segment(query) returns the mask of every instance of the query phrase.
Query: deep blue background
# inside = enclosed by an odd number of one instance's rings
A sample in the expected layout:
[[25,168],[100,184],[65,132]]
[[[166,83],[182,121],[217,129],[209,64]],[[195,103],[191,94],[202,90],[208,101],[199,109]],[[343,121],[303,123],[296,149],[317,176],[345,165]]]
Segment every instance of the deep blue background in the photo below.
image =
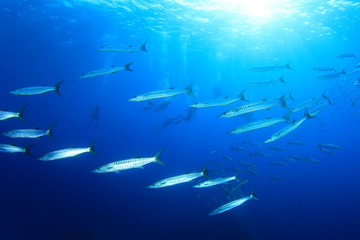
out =
[[[19,128],[47,128],[54,120],[59,121],[54,130],[55,143],[46,137],[36,140],[14,140],[0,135],[0,143],[14,143],[20,146],[36,143],[32,150],[34,158],[19,154],[1,154],[0,171],[0,239],[269,239],[360,239],[358,224],[360,220],[358,163],[359,109],[358,105],[359,89],[353,83],[359,76],[353,75],[327,81],[316,80],[317,73],[309,69],[314,66],[334,66],[338,70],[345,68],[350,72],[358,61],[354,59],[336,59],[337,55],[346,52],[360,54],[357,27],[359,8],[350,5],[344,10],[321,3],[330,11],[305,19],[311,23],[306,25],[298,19],[278,20],[272,25],[257,26],[261,31],[250,31],[245,25],[243,29],[247,34],[237,36],[224,34],[227,21],[219,22],[217,16],[203,15],[217,20],[199,27],[186,19],[179,20],[169,13],[170,4],[164,2],[162,8],[144,10],[126,2],[115,7],[76,1],[55,1],[50,4],[45,1],[19,1],[5,0],[0,3],[0,69],[1,75],[0,108],[16,111],[25,104],[30,104],[24,113],[26,124],[14,119],[1,122],[0,131]],[[292,106],[320,95],[326,88],[335,103],[314,119],[308,120],[297,130],[271,145],[288,149],[288,153],[278,153],[263,147],[244,145],[245,152],[230,152],[230,146],[246,141],[262,142],[285,124],[238,135],[225,135],[228,131],[250,120],[258,120],[268,116],[279,117],[287,112],[279,107],[238,118],[218,119],[214,117],[231,108],[227,106],[201,110],[194,121],[171,125],[164,130],[152,131],[151,126],[161,125],[164,120],[184,113],[190,103],[212,98],[214,85],[219,85],[223,96],[236,96],[243,88],[252,101],[278,97],[282,94],[292,92],[298,102],[288,102]],[[215,160],[230,164],[220,156],[224,154],[258,165],[260,178],[244,172],[242,176],[250,181],[243,189],[245,196],[254,188],[261,201],[250,201],[241,207],[217,216],[207,216],[219,203],[206,204],[197,197],[198,190],[191,187],[192,183],[161,189],[149,189],[145,187],[158,180],[186,172],[200,170],[207,161]],[[197,99],[184,95],[173,98],[169,108],[160,112],[143,111],[146,103],[127,102],[129,98],[141,93],[169,87],[182,88],[194,80]],[[139,156],[151,156],[162,146],[166,147],[161,157],[167,166],[151,164],[144,168],[125,171],[119,174],[95,174],[90,171],[109,162]],[[75,146],[86,147],[95,139],[97,155],[85,154],[76,158],[49,162],[39,162],[36,158],[50,151]],[[63,98],[51,93],[35,96],[14,96],[7,93],[13,89],[44,84],[52,85],[61,80],[65,80],[60,90]],[[113,65],[122,65],[133,61],[133,72],[121,71],[117,73],[88,79],[78,79],[83,73]],[[138,46],[147,39],[149,52],[121,53],[106,53],[95,50],[102,45],[126,46]],[[269,165],[270,161],[277,161],[280,155],[286,157],[289,153],[319,159],[321,164],[298,162],[283,167]],[[290,63],[294,71],[255,73],[248,71],[252,67]],[[251,81],[278,78],[283,74],[288,83],[267,87],[248,87]],[[318,142],[339,144],[343,148],[333,156],[318,151]],[[99,128],[87,128],[92,106],[100,105]],[[180,15],[197,15],[196,9],[173,8]],[[206,189],[202,192],[226,202],[226,198],[212,189]],[[270,157],[249,157],[248,152],[269,151]],[[288,140],[305,141],[305,146],[286,145]],[[285,180],[277,181],[269,179],[270,175],[280,176]],[[303,112],[292,115],[294,119],[301,119]],[[303,1],[304,6],[312,1]]]

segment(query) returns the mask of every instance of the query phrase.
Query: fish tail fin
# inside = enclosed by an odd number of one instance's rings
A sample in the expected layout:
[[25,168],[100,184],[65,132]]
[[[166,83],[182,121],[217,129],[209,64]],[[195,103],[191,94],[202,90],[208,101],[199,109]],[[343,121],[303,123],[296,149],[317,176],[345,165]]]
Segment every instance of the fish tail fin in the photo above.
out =
[[330,99],[326,94],[327,90],[326,90],[322,93],[322,97],[325,99],[329,100]]
[[53,129],[57,122],[56,120],[55,122],[50,125],[47,129],[47,136],[53,140],[55,141],[55,138],[53,136]]
[[287,83],[282,75],[279,80],[284,83]]
[[294,69],[292,68],[291,68],[290,64],[286,64],[285,67],[286,68],[292,70]]
[[17,111],[18,113],[18,117],[17,118],[22,121],[25,122],[24,118],[23,117],[23,112],[28,105],[25,105]]
[[283,94],[280,99],[281,106],[287,110],[290,111],[291,109],[287,106],[286,99],[286,94]]
[[292,92],[290,92],[289,95],[290,99],[295,102],[296,101],[292,94]]
[[233,176],[235,177],[235,181],[243,182],[241,181],[243,181],[240,177],[238,173],[237,175]]
[[251,198],[255,200],[259,200],[259,199],[255,194],[254,189],[252,189],[250,196]]
[[345,69],[345,68],[340,72],[343,74],[348,75],[348,74]]
[[61,93],[60,93],[59,89],[63,81],[62,79],[61,81],[60,81],[54,85],[54,89],[55,93],[61,97]]
[[[230,151],[233,151],[235,149],[231,144],[231,147]],[[230,133],[230,132],[229,131],[229,133]]]
[[140,46],[140,50],[143,51],[148,52],[148,50],[146,48],[146,43],[149,41],[147,40]]
[[245,97],[245,89],[243,89],[238,96],[240,99],[240,100],[248,102],[250,101]]
[[97,155],[97,154],[94,149],[94,146],[97,140],[96,139],[90,144],[89,148],[89,152],[93,154]]
[[32,157],[34,156],[30,153],[30,149],[35,145],[33,144],[31,144],[25,147],[25,152],[24,153],[29,156]]
[[285,122],[291,124],[292,124],[291,120],[289,118],[290,114],[291,116],[292,111],[289,111],[288,113],[283,116]]
[[191,83],[185,88],[187,92],[186,93],[190,96],[195,97],[194,93],[193,92],[193,88],[192,90],[194,82],[193,82]]
[[308,113],[308,108],[306,108],[304,113],[304,117],[306,117],[308,119],[314,118],[314,116],[310,115],[309,111]]
[[160,155],[161,153],[165,147],[162,148],[156,152],[156,154],[154,156],[156,160],[155,162],[162,165],[167,165],[161,160]]
[[208,167],[209,163],[208,161],[202,169],[201,172],[203,177],[208,178],[206,179],[211,179],[208,174]]
[[131,69],[130,70],[130,66],[135,62],[131,62],[129,63],[124,65],[124,70],[130,71],[134,71]]

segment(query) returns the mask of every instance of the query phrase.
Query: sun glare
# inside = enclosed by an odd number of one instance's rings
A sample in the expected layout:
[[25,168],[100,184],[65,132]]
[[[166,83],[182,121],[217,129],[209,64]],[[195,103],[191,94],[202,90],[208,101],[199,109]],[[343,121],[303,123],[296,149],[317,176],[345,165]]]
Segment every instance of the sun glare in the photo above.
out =
[[255,17],[262,18],[271,17],[275,12],[278,7],[280,0],[213,0],[217,5],[231,10],[239,12],[239,14],[244,15],[246,15],[250,17]]

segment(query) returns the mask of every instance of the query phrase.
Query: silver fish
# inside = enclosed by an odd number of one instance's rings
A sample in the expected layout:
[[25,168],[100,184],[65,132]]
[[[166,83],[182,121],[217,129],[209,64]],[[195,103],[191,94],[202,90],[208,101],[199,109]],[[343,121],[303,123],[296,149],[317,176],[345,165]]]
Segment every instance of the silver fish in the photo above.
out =
[[245,98],[244,93],[244,91],[242,91],[238,96],[237,98],[231,98],[227,97],[215,99],[200,102],[193,104],[189,106],[195,108],[200,108],[215,107],[220,106],[229,105],[235,102],[240,100],[245,101],[249,101]]
[[280,105],[285,108],[285,109],[290,110],[288,106],[286,104],[285,95],[283,95],[280,101],[276,100],[267,100],[265,99],[261,101],[251,103],[237,107],[225,112],[218,116],[216,117],[219,118],[227,118],[234,117],[239,115],[256,111],[261,110],[268,109],[274,106]]
[[122,49],[111,47],[112,46],[107,47],[103,47],[103,46],[96,50],[107,52],[125,52],[132,53],[136,51],[143,51],[147,52],[148,50],[146,48],[146,44],[148,40],[147,40],[138,48],[130,48],[133,46],[129,46],[129,49]]
[[38,138],[43,136],[47,136],[51,138],[53,140],[55,140],[52,134],[54,126],[55,126],[56,122],[53,123],[53,124],[49,126],[46,130],[42,130],[37,128],[35,129],[19,129],[7,131],[2,134],[5,135],[5,136],[13,138]]
[[237,176],[232,176],[230,177],[224,177],[213,179],[211,179],[193,186],[195,188],[202,188],[215,186],[217,185],[226,183],[233,180],[240,181],[242,180]]
[[28,105],[25,105],[16,112],[10,112],[6,110],[4,110],[0,111],[0,120],[6,120],[12,118],[17,118],[22,121],[25,122],[24,118],[23,117],[23,112],[27,106]]
[[258,67],[250,69],[250,71],[257,72],[262,72],[273,71],[285,69],[289,69],[292,70],[292,68],[288,65],[290,64],[285,64],[287,65],[278,65],[270,66]]
[[192,83],[188,85],[185,89],[177,89],[171,88],[164,90],[160,90],[146,93],[139,95],[136,96],[130,99],[129,100],[129,101],[136,102],[144,101],[154,99],[162,98],[171,97],[181,94],[185,93],[193,97],[195,97],[192,91],[193,83],[192,81]]
[[197,178],[202,177],[209,178],[207,171],[207,168],[209,163],[207,163],[203,168],[201,172],[187,173],[180,175],[164,179],[157,182],[147,187],[150,188],[161,188],[175,185],[191,181]]
[[243,204],[249,200],[252,199],[259,200],[257,196],[255,194],[253,190],[250,195],[246,197],[241,198],[225,204],[217,208],[216,209],[209,213],[209,215],[214,215],[219,214],[232,209],[239,206]]
[[274,134],[268,139],[264,142],[267,143],[272,142],[282,137],[296,129],[307,119],[312,118],[314,117],[310,115],[306,109],[304,116],[304,117],[297,121],[292,124],[290,124],[287,126],[283,128]]
[[253,122],[245,124],[230,131],[228,134],[238,134],[254,130],[266,127],[269,127],[281,122],[284,122],[291,123],[290,119],[289,121],[289,116],[291,113],[291,111],[281,118],[267,118],[263,120]]
[[143,168],[144,165],[154,162],[163,165],[165,165],[165,163],[161,161],[160,156],[161,153],[163,149],[162,147],[153,157],[149,157],[145,158],[139,157],[123,160],[110,163],[102,166],[92,171],[92,172],[97,173],[107,173],[112,172],[119,173],[119,171],[124,170],[135,168]]
[[267,86],[274,85],[279,82],[286,83],[286,82],[283,76],[279,78],[280,79],[274,80],[273,79],[266,81],[262,81],[250,82],[250,84],[248,85],[255,86]]
[[129,63],[122,66],[113,66],[106,68],[101,69],[89,72],[81,75],[79,78],[83,79],[92,77],[99,76],[107,74],[114,73],[118,71],[125,70],[130,71],[134,71],[129,67],[134,63],[132,62]]
[[61,96],[60,92],[59,91],[60,85],[61,85],[63,81],[60,81],[53,86],[40,85],[42,86],[29,87],[18,89],[9,92],[14,95],[35,95],[42,94],[53,91],[54,92],[60,96]]
[[342,147],[334,144],[324,143],[325,144],[319,143],[318,146],[320,148],[331,149],[336,150],[340,150],[341,148]]
[[349,58],[356,58],[357,60],[357,56],[355,54],[343,53],[345,54],[341,54],[337,56],[338,59]]
[[32,157],[31,153],[29,151],[30,149],[34,144],[29,145],[25,147],[24,148],[9,144],[0,144],[0,152],[7,153],[23,153],[27,154],[27,155]]
[[89,152],[89,153],[96,154],[96,153],[94,150],[94,145],[96,141],[96,140],[92,142],[89,147],[85,148],[76,148],[78,147],[64,149],[51,152],[42,156],[37,160],[46,161],[50,161],[55,160],[68,158],[77,156],[81,154]]
[[336,78],[340,77],[342,75],[347,75],[346,71],[344,70],[340,71],[342,72],[335,72],[324,75],[318,76],[317,79],[322,80],[324,80]]

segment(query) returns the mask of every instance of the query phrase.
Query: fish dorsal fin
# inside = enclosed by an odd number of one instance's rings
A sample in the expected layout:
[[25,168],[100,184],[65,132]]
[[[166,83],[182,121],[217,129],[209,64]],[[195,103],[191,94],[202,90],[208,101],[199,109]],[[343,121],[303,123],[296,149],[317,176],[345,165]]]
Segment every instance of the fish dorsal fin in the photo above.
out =
[[130,47],[134,47],[131,45],[127,46]]
[[114,65],[110,67],[112,68],[116,67],[114,66]]
[[263,101],[267,101],[267,99],[265,98],[263,99],[261,100]]
[[169,89],[174,89],[174,87],[169,87]]
[[3,109],[2,111],[7,111],[7,109]]
[[188,171],[184,174],[188,174],[192,172]]
[[271,119],[271,117],[267,117],[266,119]]
[[43,84],[44,85],[40,85],[43,87],[47,86]]
[[225,98],[226,99],[230,97],[227,96],[223,98]]
[[34,129],[39,130],[39,127],[35,127]]
[[11,144],[9,145],[16,146],[15,144]]
[[139,156],[134,157],[137,158],[141,158],[141,156],[137,155]]

